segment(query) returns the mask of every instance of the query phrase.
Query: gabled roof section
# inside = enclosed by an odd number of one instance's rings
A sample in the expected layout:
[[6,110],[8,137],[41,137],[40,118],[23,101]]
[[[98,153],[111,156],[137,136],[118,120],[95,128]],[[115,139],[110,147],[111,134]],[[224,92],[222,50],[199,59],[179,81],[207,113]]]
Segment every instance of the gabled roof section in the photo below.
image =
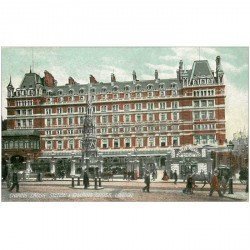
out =
[[211,69],[207,60],[201,60],[199,61],[194,61],[192,68],[192,71],[190,79],[197,77],[201,77],[204,76],[209,77],[213,77],[213,75]]
[[36,86],[36,84],[42,84],[42,80],[40,76],[38,74],[34,73],[26,73],[20,86],[20,88],[24,88],[26,89],[31,88],[35,88]]

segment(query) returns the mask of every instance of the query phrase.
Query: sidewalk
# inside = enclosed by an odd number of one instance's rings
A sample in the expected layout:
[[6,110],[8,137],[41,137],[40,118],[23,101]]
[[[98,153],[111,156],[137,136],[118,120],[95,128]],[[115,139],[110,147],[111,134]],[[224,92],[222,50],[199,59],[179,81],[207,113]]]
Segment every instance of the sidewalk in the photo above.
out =
[[249,197],[248,193],[244,192],[234,192],[234,194],[227,194],[229,193],[224,194],[224,198],[225,197],[235,200],[244,201],[249,201]]

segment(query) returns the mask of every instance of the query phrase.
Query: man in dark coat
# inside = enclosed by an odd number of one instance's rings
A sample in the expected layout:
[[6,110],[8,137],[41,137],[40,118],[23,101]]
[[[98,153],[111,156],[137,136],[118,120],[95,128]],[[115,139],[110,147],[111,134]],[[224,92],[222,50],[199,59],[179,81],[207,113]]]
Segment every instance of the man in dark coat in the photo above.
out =
[[150,186],[150,175],[148,171],[147,171],[145,175],[145,180],[144,181],[146,185],[143,189],[143,191],[144,193],[147,189],[147,192],[149,192]]
[[187,178],[186,193],[188,194],[192,194],[193,192],[193,177],[190,173]]
[[89,186],[89,177],[87,172],[85,169],[83,177],[84,189],[87,189]]
[[15,170],[12,177],[12,183],[13,181],[12,187],[8,190],[11,191],[16,187],[16,192],[19,192],[19,185],[18,174],[16,170]]
[[177,173],[177,170],[175,170],[174,174],[173,172],[174,184],[176,184],[178,179]]

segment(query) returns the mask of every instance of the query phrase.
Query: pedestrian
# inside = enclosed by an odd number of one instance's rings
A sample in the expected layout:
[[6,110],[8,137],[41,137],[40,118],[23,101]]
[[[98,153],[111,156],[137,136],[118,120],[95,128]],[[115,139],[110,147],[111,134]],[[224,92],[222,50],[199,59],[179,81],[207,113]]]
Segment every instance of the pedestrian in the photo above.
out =
[[8,189],[12,186],[13,172],[11,168],[12,167],[8,167],[7,180],[6,178],[7,186]]
[[227,186],[227,181],[225,177],[226,176],[222,176],[221,182],[221,186],[223,194],[227,193],[226,192]]
[[17,170],[14,170],[12,178],[12,183],[13,183],[10,189],[8,190],[11,191],[16,187],[16,192],[19,192],[19,183]]
[[171,168],[170,173],[170,179],[173,179],[173,172]]
[[126,169],[124,169],[123,176],[123,180],[127,180],[127,174],[128,174]]
[[152,181],[156,180],[155,179],[155,170],[153,170],[152,173]]
[[175,170],[174,174],[173,172],[174,184],[177,184],[178,177],[177,172],[177,170]]
[[211,184],[209,196],[213,196],[212,195],[214,191],[217,191],[220,197],[224,197],[223,196],[221,192],[218,178],[218,172],[219,171],[215,170],[211,180]]
[[167,181],[168,181],[169,177],[166,170],[164,170],[163,175],[163,176],[162,180]]
[[89,177],[87,172],[85,169],[83,177],[84,189],[87,189],[89,186]]
[[131,177],[131,171],[128,171],[128,175],[127,180],[130,181]]
[[188,174],[187,178],[186,191],[185,189],[186,193],[187,194],[193,194],[193,178],[191,174]]
[[145,192],[147,189],[147,192],[149,192],[150,186],[150,175],[148,171],[146,171],[145,178],[144,183],[145,181],[146,186],[143,188],[143,192]]

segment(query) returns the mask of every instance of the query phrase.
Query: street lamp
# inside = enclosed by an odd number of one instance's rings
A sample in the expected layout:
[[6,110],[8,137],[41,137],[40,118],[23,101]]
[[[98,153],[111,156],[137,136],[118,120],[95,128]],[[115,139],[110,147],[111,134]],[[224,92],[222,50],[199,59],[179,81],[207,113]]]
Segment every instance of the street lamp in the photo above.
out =
[[234,145],[230,139],[228,146],[227,144],[227,148],[228,148],[230,155],[229,153],[230,171],[229,186],[229,190],[228,194],[233,194],[233,185],[232,170],[232,166],[231,161],[232,155],[232,151],[234,147]]

